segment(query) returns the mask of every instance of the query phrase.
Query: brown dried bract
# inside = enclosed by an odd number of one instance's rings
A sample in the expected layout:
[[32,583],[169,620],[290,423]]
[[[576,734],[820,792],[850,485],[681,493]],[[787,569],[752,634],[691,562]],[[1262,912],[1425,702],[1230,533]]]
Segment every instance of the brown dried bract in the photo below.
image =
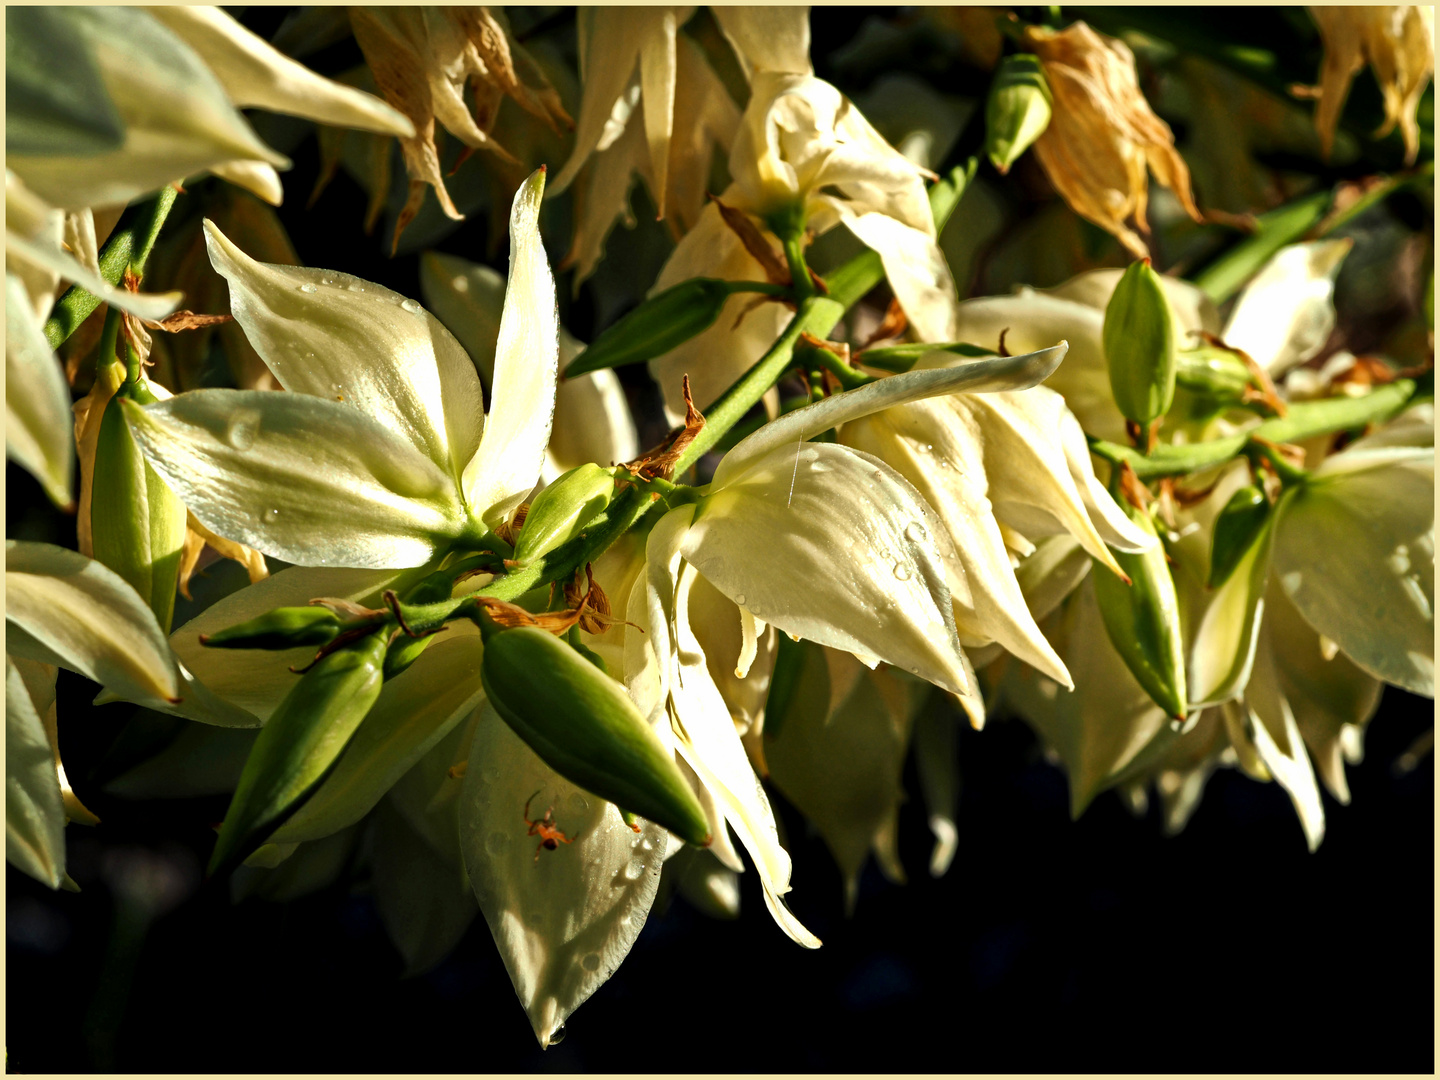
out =
[[521,627],[534,627],[561,636],[577,625],[585,632],[593,634],[602,633],[619,620],[612,616],[608,599],[594,580],[591,568],[588,563],[585,569],[587,583],[586,591],[582,594],[577,583],[567,584],[564,588],[566,609],[535,614],[509,602],[489,597],[475,596],[472,601],[498,626],[505,629]]
[[718,197],[711,194],[710,198],[718,209],[724,222],[741,241],[747,251],[761,266],[769,283],[789,287],[793,282],[788,265],[745,212],[727,205]]
[[640,480],[670,479],[681,455],[705,427],[705,419],[693,403],[687,374],[682,379],[682,391],[686,407],[686,417],[683,427],[675,433],[666,447],[648,452],[634,461],[620,466]]
[[1259,364],[1245,351],[1226,344],[1220,337],[1202,330],[1194,332],[1212,347],[1223,349],[1236,355],[1245,365],[1256,385],[1247,389],[1241,400],[1247,404],[1258,402],[1263,403],[1275,416],[1284,417],[1288,414],[1288,406],[1280,397],[1271,377],[1267,370]]
[[172,333],[218,325],[231,321],[234,317],[229,314],[201,314],[185,309],[171,314],[162,320],[141,320],[146,327]]
[[1127,460],[1120,463],[1120,485],[1121,493],[1130,504],[1139,510],[1144,511],[1150,503],[1155,501],[1155,497],[1138,477],[1133,468]]
[[1187,213],[1198,222],[1203,219],[1192,197],[1189,170],[1175,148],[1172,131],[1152,110],[1139,89],[1133,53],[1121,41],[1099,34],[1081,21],[1059,32],[1038,26],[1025,29],[1024,40],[1038,55],[1053,96],[1052,120],[1034,146],[1041,164],[1056,189],[1076,213],[1114,234],[1137,259],[1149,254],[1145,241],[1125,223],[1131,219],[1142,233],[1147,233],[1147,167],[1162,185],[1172,190]]
[[509,519],[495,528],[495,534],[502,540],[513,547],[522,529],[529,511],[529,504],[523,504],[517,508]]
[[872,347],[882,341],[898,337],[904,333],[908,325],[908,319],[896,298],[892,298],[879,325],[860,347],[861,351]]

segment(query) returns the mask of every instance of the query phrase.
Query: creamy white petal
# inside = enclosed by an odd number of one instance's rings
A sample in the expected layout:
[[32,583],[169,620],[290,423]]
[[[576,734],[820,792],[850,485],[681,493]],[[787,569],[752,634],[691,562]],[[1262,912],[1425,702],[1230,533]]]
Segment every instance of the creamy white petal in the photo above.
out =
[[55,761],[43,724],[19,671],[7,654],[6,661],[6,804],[7,860],[28,875],[55,889],[65,879],[65,854],[64,831],[67,820]]
[[[950,416],[945,402],[920,402],[848,424],[843,434],[844,442],[887,462],[917,489],[927,505],[934,509],[944,530],[936,535],[938,551],[947,564],[956,625],[962,646],[981,647],[993,641],[1068,689],[1072,685],[1069,673],[1029,613],[985,491],[980,448],[960,424],[946,425]],[[909,421],[912,413],[934,422],[919,426],[919,436]],[[925,417],[927,408],[938,415]]]
[[495,350],[504,303],[505,279],[497,270],[455,256],[429,250],[420,257],[421,290],[426,306],[454,336],[467,352],[486,384],[493,381]]
[[653,181],[652,194],[662,216],[667,202],[669,151],[674,121],[674,106],[676,86],[676,35],[678,26],[675,9],[660,9],[658,22],[653,24],[640,44],[639,67],[645,134],[649,150]]
[[465,529],[464,511],[451,479],[410,443],[355,408],[320,398],[262,391],[198,390],[146,407],[124,402],[132,433],[152,466],[207,529],[292,563],[376,568],[419,566]]
[[510,263],[505,300],[496,347],[490,412],[480,444],[464,470],[463,487],[471,510],[492,526],[504,519],[521,503],[539,477],[550,434],[558,369],[558,323],[554,282],[538,230],[538,215],[545,182],[544,168],[531,175],[516,193],[510,217]]
[[767,796],[746,755],[726,705],[709,674],[705,657],[689,623],[689,592],[697,576],[693,567],[682,567],[669,616],[674,634],[674,665],[670,687],[677,750],[721,806],[726,819],[753,860],[765,891],[767,906],[783,930],[799,944],[812,949],[821,944],[787,909],[781,897],[790,890],[791,861],[779,840],[773,813]]
[[[666,842],[665,830],[645,821],[638,835],[626,825],[613,805],[581,790],[552,771],[487,705],[475,730],[461,797],[460,830],[465,865],[485,919],[542,1048],[551,1044],[569,1015],[605,982],[625,958],[643,926],[657,890]],[[530,818],[536,821],[551,807],[555,824],[574,842],[539,851],[524,822],[525,804],[531,797]]]
[[275,651],[263,650],[208,648],[199,644],[201,634],[212,634],[281,607],[306,606],[313,598],[335,598],[379,608],[383,589],[393,587],[401,591],[420,576],[418,571],[367,570],[291,567],[221,599],[170,635],[169,644],[183,664],[219,696],[265,721],[298,679],[290,669],[303,667],[314,658],[314,646]]
[[6,260],[17,259],[46,269],[64,281],[71,281],[114,307],[146,319],[161,319],[175,310],[182,298],[182,293],[173,291],[165,293],[134,293],[112,286],[97,274],[86,268],[70,255],[38,238],[29,239],[8,230],[6,236]]
[[[1217,306],[1203,291],[1189,282],[1163,274],[1158,277],[1182,335],[1198,329],[1219,335],[1222,324]],[[1058,287],[1041,290],[1039,294],[1075,302],[1104,312],[1124,269],[1098,269],[1080,274]]]
[[593,462],[606,466],[634,460],[639,454],[638,432],[622,385],[613,370],[603,369],[561,382],[557,385],[555,411],[544,471],[546,483],[577,465]]
[[953,277],[934,237],[883,213],[871,212],[843,218],[845,226],[880,256],[888,280],[910,324],[922,340],[940,342],[957,341],[959,332],[958,298]]
[[810,47],[809,8],[804,6],[778,7],[716,6],[712,10],[713,15],[738,55],[747,74],[757,71],[772,71],[809,75],[812,70],[809,57]]
[[1274,531],[1271,527],[1252,547],[1234,568],[1226,582],[1213,593],[1191,641],[1188,680],[1191,709],[1235,699],[1244,691],[1251,675],[1264,612],[1264,597],[1270,569],[1271,551]]
[[847,651],[865,653],[913,672],[959,695],[973,690],[955,633],[944,569],[933,538],[940,524],[911,486],[882,461],[835,444],[806,444],[799,441],[776,448],[715,485],[683,541],[684,556],[721,592],[779,630]]
[[479,672],[482,652],[477,630],[466,634],[467,621],[453,622],[444,639],[429,647],[413,665],[394,679],[387,679],[381,693],[329,775],[295,815],[270,837],[269,843],[299,842],[323,838],[351,825],[369,813],[400,777],[452,730],[480,706],[484,696]]
[[270,206],[280,206],[283,201],[283,184],[274,168],[266,162],[247,159],[238,159],[213,165],[210,170],[214,175],[251,193]]
[[1337,643],[1349,658],[1373,676],[1431,698],[1434,693],[1434,455],[1431,449],[1396,447],[1338,454],[1324,462],[1305,486],[1288,494],[1278,514],[1273,561],[1280,586],[1314,629]]
[[1316,778],[1291,709],[1276,680],[1269,640],[1264,640],[1258,649],[1253,673],[1245,698],[1251,721],[1249,732],[1254,741],[1255,748],[1269,773],[1289,795],[1298,815],[1310,851],[1316,851],[1324,836],[1324,814]]
[[351,406],[404,439],[457,480],[480,442],[483,410],[480,383],[469,357],[445,327],[416,303],[385,288],[344,273],[255,262],[207,220],[206,239],[212,265],[230,283],[231,310],[251,343],[285,390]]
[[796,444],[846,422],[908,402],[960,392],[977,393],[1024,389],[1046,379],[1066,356],[1066,342],[1027,355],[976,361],[941,369],[914,371],[880,380],[791,412],[759,429],[732,448],[716,469],[712,487],[721,489],[752,464],[781,447]]
[[236,160],[248,160],[288,168],[288,160],[262,143],[227,98],[219,83],[195,52],[150,14],[133,8],[74,7],[65,9],[65,18],[90,47],[109,95],[125,127],[124,144],[117,150],[86,157],[48,157],[8,155],[7,163],[37,195],[54,205],[67,209],[123,204],[188,175]]
[[403,137],[414,135],[412,122],[381,99],[319,75],[286,56],[217,7],[201,6],[151,6],[145,10],[170,28],[203,59],[236,107],[259,107],[275,112],[303,117],[324,124]]
[[6,274],[6,455],[38,479],[52,502],[61,507],[71,505],[75,458],[70,394],[59,363],[44,337],[17,276]]
[[1289,245],[1277,252],[1241,294],[1221,336],[1229,346],[1243,350],[1274,376],[1314,356],[1326,342],[1335,324],[1336,314],[1333,304],[1334,282],[1353,243],[1349,238]]
[[1059,419],[1059,437],[1082,503],[1096,532],[1107,545],[1121,551],[1134,553],[1147,550],[1159,541],[1132,522],[1096,477],[1084,433],[1076,417],[1066,408]]

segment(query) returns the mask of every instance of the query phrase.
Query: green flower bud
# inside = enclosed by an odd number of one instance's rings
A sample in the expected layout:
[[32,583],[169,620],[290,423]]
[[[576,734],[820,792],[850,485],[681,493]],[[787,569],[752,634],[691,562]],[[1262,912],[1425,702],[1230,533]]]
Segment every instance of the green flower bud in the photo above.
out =
[[316,606],[278,608],[252,619],[209,635],[200,635],[200,644],[211,647],[280,650],[303,646],[323,646],[333,640],[340,632],[342,621],[338,615],[328,608]]
[[[1175,586],[1167,564],[1163,545],[1159,544],[1140,554],[1114,552],[1115,558],[1132,583],[1127,587],[1122,580],[1097,565],[1093,573],[1096,600],[1111,642],[1145,692],[1169,715],[1183,720],[1187,711],[1184,651]],[[1139,510],[1117,493],[1117,501],[1135,524],[1154,536],[1156,530],[1149,514]]]
[[1227,580],[1243,558],[1262,534],[1272,508],[1261,487],[1253,484],[1236,491],[1216,519],[1213,531],[1208,588],[1217,588]]
[[524,565],[575,538],[581,530],[608,506],[615,491],[615,480],[610,472],[593,463],[579,466],[562,475],[540,493],[531,504],[514,549],[514,561]]
[[1122,415],[1138,424],[1146,424],[1167,412],[1172,402],[1176,381],[1176,332],[1173,317],[1158,277],[1146,259],[1131,264],[1118,283],[1106,309],[1103,331],[1103,340],[1113,397]]
[[208,868],[211,875],[232,870],[293,814],[318,787],[332,769],[380,693],[383,680],[381,672],[389,636],[378,631],[320,659],[289,692],[259,734],[247,760],[224,821]]
[[[131,433],[119,399],[128,394],[124,387],[106,403],[96,446],[90,513],[93,557],[125,579],[150,606],[163,630],[170,629],[186,531],[187,511],[179,499],[147,463]],[[143,405],[156,401],[142,381],[128,391],[130,398]]]
[[1179,351],[1176,358],[1176,393],[1170,412],[1181,421],[1201,421],[1209,419],[1242,402],[1252,388],[1253,378],[1247,367],[1234,352],[1206,345],[1195,349]]
[[1017,54],[1005,58],[997,69],[986,104],[986,154],[1000,174],[1005,175],[1011,166],[1043,133],[1050,122],[1052,111],[1052,96],[1038,57],[1032,54]]
[[662,355],[709,328],[717,319],[726,302],[735,290],[730,283],[716,279],[694,278],[682,282],[647,299],[604,332],[567,366],[564,375],[569,378],[597,370],[644,362]]
[[706,816],[674,759],[622,688],[558,638],[537,628],[524,627],[491,634],[486,642],[481,677],[489,701],[503,719],[549,765],[568,780],[625,810],[654,821],[693,845],[709,845],[711,838]]

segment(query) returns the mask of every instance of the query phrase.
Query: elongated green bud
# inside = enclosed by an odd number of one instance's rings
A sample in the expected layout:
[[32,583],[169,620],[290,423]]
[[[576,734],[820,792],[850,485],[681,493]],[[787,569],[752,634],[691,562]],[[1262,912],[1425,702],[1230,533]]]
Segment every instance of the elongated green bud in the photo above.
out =
[[524,565],[576,537],[582,529],[607,507],[615,492],[615,479],[609,471],[591,463],[576,467],[555,480],[531,504],[514,549],[514,561]]
[[604,332],[568,365],[564,373],[567,378],[602,369],[644,362],[664,354],[707,329],[715,322],[728,299],[735,290],[731,283],[711,278],[693,278],[682,282],[647,299]]
[[142,382],[128,389],[124,387],[106,403],[97,440],[90,509],[93,557],[125,579],[150,606],[163,630],[170,630],[188,517],[184,505],[146,461],[132,435],[120,403],[125,394],[142,405],[156,400]]
[[1052,96],[1038,57],[1032,54],[1017,54],[1005,58],[997,68],[986,105],[986,153],[999,174],[1006,175],[1010,167],[1044,132],[1052,116]]
[[1106,309],[1103,331],[1103,340],[1113,397],[1122,415],[1139,424],[1146,424],[1168,411],[1172,401],[1176,380],[1176,332],[1173,317],[1158,276],[1151,267],[1148,258],[1131,264],[1118,283]]
[[208,869],[211,874],[227,872],[250,854],[315,791],[336,762],[380,693],[387,634],[379,630],[325,657],[300,678],[260,732],[246,762],[220,832]]
[[1227,580],[1252,546],[1261,537],[1272,506],[1258,485],[1251,484],[1235,492],[1216,519],[1213,533],[1208,588],[1217,588]]
[[1176,393],[1169,413],[1180,421],[1204,421],[1244,402],[1253,385],[1251,373],[1234,352],[1206,345],[1199,348],[1177,352],[1176,379]]
[[319,606],[278,608],[252,619],[209,635],[200,635],[201,644],[209,647],[281,650],[304,646],[324,646],[340,633],[343,620],[330,609]]
[[947,352],[970,358],[992,357],[996,354],[994,349],[962,342],[948,343],[908,343],[866,350],[854,357],[857,362],[869,367],[900,373],[909,372],[921,357],[933,352]]
[[[1097,603],[1111,642],[1146,693],[1170,716],[1183,719],[1187,712],[1185,661],[1176,592],[1161,543],[1140,554],[1113,552],[1121,568],[1133,581],[1128,588],[1121,579],[1097,566],[1092,575]],[[1135,508],[1120,495],[1116,500],[1138,527],[1155,536],[1155,528],[1149,514]]]
[[656,822],[692,844],[706,846],[711,840],[707,819],[697,799],[666,748],[621,687],[557,637],[536,628],[526,627],[491,634],[486,641],[481,678],[490,703],[513,730],[549,765],[568,780],[621,808]]

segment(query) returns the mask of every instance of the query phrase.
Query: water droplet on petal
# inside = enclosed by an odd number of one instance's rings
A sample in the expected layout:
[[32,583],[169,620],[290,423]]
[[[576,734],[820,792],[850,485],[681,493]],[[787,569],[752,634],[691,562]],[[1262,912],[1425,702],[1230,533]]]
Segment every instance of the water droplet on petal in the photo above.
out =
[[312,294],[317,292],[317,287],[313,284],[307,283],[300,286],[300,291],[306,293]]
[[331,286],[335,284],[334,279],[326,277],[322,279],[321,283],[327,286]]
[[572,793],[566,802],[571,813],[578,814],[583,814],[587,812],[589,808],[588,800],[583,796],[578,793]]
[[922,542],[928,538],[928,533],[925,527],[919,522],[913,522],[908,525],[904,531],[905,538],[916,543]]
[[600,965],[600,958],[598,953],[591,953],[583,957],[581,961],[581,966],[587,971],[597,971]]
[[896,562],[893,568],[893,574],[896,579],[903,582],[910,580],[912,575],[910,569],[904,563]]
[[743,606],[746,602],[746,598],[744,594],[737,594],[734,599],[735,604]]
[[233,448],[242,452],[247,451],[253,446],[261,420],[261,416],[257,409],[240,409],[233,413],[226,430],[225,439]]
[[404,310],[413,314],[420,314],[423,310],[420,304],[412,299],[404,299],[399,306]]
[[272,524],[279,520],[280,514],[279,508],[270,508],[265,513],[265,518],[266,522]]
[[565,1038],[566,1030],[562,1023],[551,1035],[548,1040],[548,1046],[553,1046],[558,1044]]

